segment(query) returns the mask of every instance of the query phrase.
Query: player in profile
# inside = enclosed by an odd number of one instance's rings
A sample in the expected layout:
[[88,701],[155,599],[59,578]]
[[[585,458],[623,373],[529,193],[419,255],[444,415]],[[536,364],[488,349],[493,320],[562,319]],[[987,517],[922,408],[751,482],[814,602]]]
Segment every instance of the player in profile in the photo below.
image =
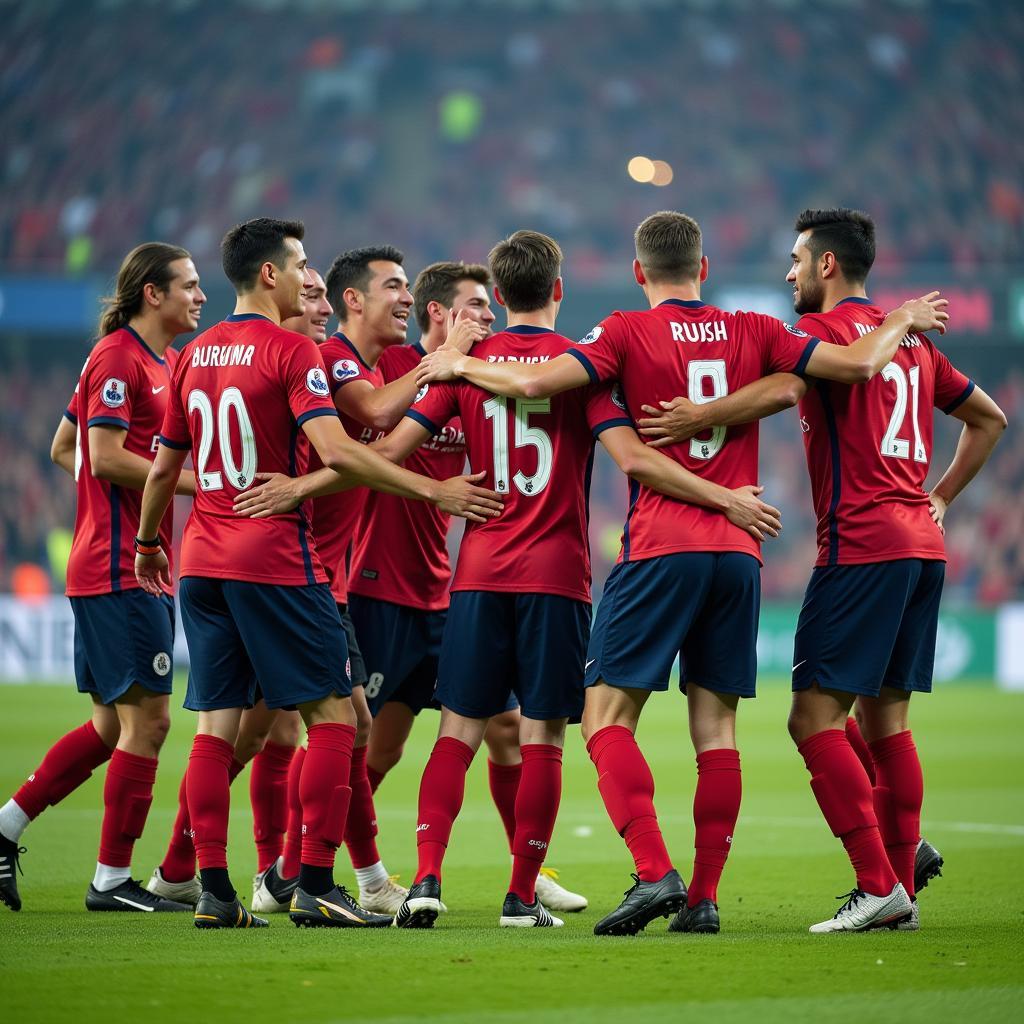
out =
[[[850,387],[820,382],[813,387],[789,375],[772,376],[699,408],[682,399],[646,425],[650,436],[676,441],[714,425],[730,425],[766,416],[798,400],[817,523],[819,551],[802,607],[795,643],[790,731],[810,771],[812,790],[833,833],[842,840],[856,873],[856,885],[835,917],[810,927],[812,932],[868,929],[888,922],[888,897],[898,879],[913,902],[912,917],[896,926],[915,931],[920,925],[915,893],[942,867],[940,854],[919,835],[924,780],[908,720],[911,695],[931,690],[938,614],[945,560],[942,525],[947,507],[985,463],[1007,422],[1000,408],[922,335],[910,332],[874,380]],[[867,297],[866,282],[875,254],[875,226],[868,215],[850,209],[806,210],[798,218],[790,272],[799,327],[838,345],[851,345],[881,322],[885,313]],[[933,406],[965,422],[954,461],[930,493],[923,491],[932,452]],[[855,701],[866,744],[847,715]]]
[[145,590],[158,596],[170,582],[164,542],[155,534],[188,451],[194,451],[197,491],[182,546],[181,609],[192,660],[186,706],[200,713],[186,776],[187,798],[203,890],[193,917],[198,928],[242,928],[267,926],[242,906],[231,883],[226,860],[230,768],[243,708],[253,703],[258,685],[268,709],[297,706],[307,727],[308,747],[299,782],[303,817],[301,866],[289,913],[296,925],[347,927],[385,926],[391,918],[365,912],[333,879],[333,862],[344,831],[351,791],[348,784],[355,731],[344,630],[313,541],[306,510],[266,520],[243,520],[232,513],[234,494],[250,485],[258,469],[304,471],[312,442],[324,464],[354,484],[369,484],[438,503],[458,514],[484,517],[501,508],[494,496],[461,478],[439,484],[390,464],[347,436],[339,423],[319,349],[311,340],[281,328],[281,320],[301,314],[305,263],[302,223],[260,218],[234,227],[222,240],[223,269],[238,293],[235,313],[194,340],[184,352],[172,382],[158,453],[146,483],[136,543],[136,574]]
[[[595,934],[634,934],[656,918],[678,910],[670,930],[718,932],[717,887],[732,841],[741,798],[741,772],[734,727],[738,700],[755,692],[760,556],[755,538],[702,507],[670,501],[642,483],[634,483],[619,561],[606,583],[587,654],[583,730],[606,810],[635,860],[635,883],[619,907],[596,924]],[[648,217],[637,229],[634,274],[652,307],[643,312],[616,313],[602,321],[577,347],[542,364],[491,363],[442,349],[421,363],[421,382],[456,376],[509,399],[535,401],[597,381],[620,380],[629,408],[686,391],[696,401],[723,394],[778,369],[851,381],[871,378],[888,361],[908,328],[933,328],[944,320],[940,300],[918,300],[889,315],[879,328],[848,348],[826,344],[765,315],[725,312],[700,301],[700,288],[709,271],[697,222],[681,213],[661,212]],[[694,871],[688,891],[668,854],[655,813],[653,777],[633,735],[650,692],[667,689],[672,664],[678,654],[699,773],[694,801],[695,843]],[[666,449],[670,458],[702,478],[727,487],[757,478],[757,431],[748,425]]]
[[[126,256],[100,322],[100,339],[91,351],[53,444],[53,460],[76,479],[77,509],[73,543],[67,570],[67,590],[75,620],[75,667],[78,690],[92,698],[92,718],[57,742],[24,784],[0,810],[0,899],[14,911],[22,907],[16,880],[21,835],[31,820],[75,790],[101,765],[109,761],[104,789],[104,811],[97,869],[86,895],[86,909],[100,911],[181,911],[188,907],[150,894],[131,878],[130,865],[134,842],[141,835],[151,803],[159,753],[168,729],[175,609],[169,592],[155,599],[142,591],[135,578],[131,539],[137,532],[142,492],[162,424],[176,352],[169,347],[177,336],[196,330],[205,298],[190,253],[179,247],[153,241],[136,247]],[[153,526],[170,552],[171,509]],[[195,480],[190,472],[179,479],[178,494],[193,494]]]

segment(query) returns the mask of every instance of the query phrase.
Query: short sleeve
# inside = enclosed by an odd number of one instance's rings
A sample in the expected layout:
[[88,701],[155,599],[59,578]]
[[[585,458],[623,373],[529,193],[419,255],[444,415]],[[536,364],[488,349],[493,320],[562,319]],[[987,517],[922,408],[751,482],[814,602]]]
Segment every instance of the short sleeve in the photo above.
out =
[[575,358],[584,366],[592,382],[613,381],[619,378],[624,361],[626,336],[629,331],[624,320],[619,314],[614,314],[601,322],[574,346],[567,350],[567,354]]
[[190,432],[188,418],[183,405],[181,394],[182,381],[180,373],[175,373],[172,379],[159,440],[163,446],[177,450],[189,450],[191,446]]
[[413,403],[405,415],[430,431],[432,435],[438,434],[453,416],[459,413],[457,386],[447,381],[424,385],[419,391]]
[[113,426],[127,431],[130,427],[132,412],[142,382],[137,363],[127,356],[125,349],[114,345],[107,345],[94,352],[89,361],[87,371],[79,381],[78,396],[79,420],[84,411],[87,429],[96,426]]
[[975,387],[974,382],[955,368],[946,356],[927,339],[922,336],[922,340],[930,348],[934,362],[934,406],[947,415],[952,413],[969,398]]
[[77,386],[67,405],[64,415],[71,423],[77,426],[79,417],[78,402],[78,388]]
[[616,382],[611,384],[592,385],[586,390],[585,405],[588,424],[595,438],[609,428],[621,426],[633,426],[633,422],[628,412],[620,384]]
[[764,373],[786,372],[802,375],[814,350],[820,342],[819,338],[800,327],[795,327],[769,316],[757,315],[758,333],[762,343]]
[[311,339],[303,338],[301,342],[288,347],[284,352],[283,367],[284,381],[291,413],[299,427],[317,415],[338,415],[332,399],[332,391],[327,372],[319,350]]

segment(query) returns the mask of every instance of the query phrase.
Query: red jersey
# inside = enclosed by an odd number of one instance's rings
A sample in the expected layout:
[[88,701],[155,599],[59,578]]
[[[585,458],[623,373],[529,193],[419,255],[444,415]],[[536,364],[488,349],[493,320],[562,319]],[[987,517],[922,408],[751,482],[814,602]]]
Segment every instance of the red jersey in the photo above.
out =
[[[821,381],[802,398],[799,408],[817,521],[818,565],[871,563],[906,558],[946,560],[943,536],[929,514],[929,501],[924,486],[932,450],[933,406],[949,414],[967,398],[974,387],[924,335],[908,334],[892,359],[869,383],[846,385]],[[867,299],[854,297],[843,300],[831,312],[803,316],[798,325],[836,344],[848,345],[881,324],[886,313]]]
[[[365,487],[358,487],[339,493],[320,497],[313,500],[313,529],[316,545],[337,603],[347,604],[347,561],[350,547],[363,506],[370,491]],[[352,342],[338,331],[321,344],[320,352],[329,372],[331,394],[336,398],[339,388],[355,380],[367,380],[375,387],[382,386],[384,379],[379,368],[370,368],[362,359]],[[339,411],[342,425],[349,436],[367,444],[383,435]],[[322,465],[316,451],[311,451],[310,472],[319,469]]]
[[[162,359],[155,354],[133,328],[125,327],[102,338],[96,344],[83,367],[79,382],[65,415],[77,428],[76,463],[77,507],[73,541],[65,579],[67,596],[92,596],[136,588],[134,540],[140,520],[142,492],[120,486],[93,476],[89,437],[89,427],[107,425],[128,431],[123,448],[152,462],[155,458],[177,352],[169,348]],[[173,508],[170,504],[158,530],[162,545],[171,560]]]
[[[484,523],[467,522],[451,589],[555,594],[583,601],[590,601],[590,559],[587,535],[589,485],[595,437],[610,426],[632,425],[623,407],[613,401],[610,387],[583,388],[544,399],[511,399],[495,396],[467,383],[443,383],[426,385],[407,414],[436,435],[457,414],[465,432],[471,471],[487,473],[480,485],[502,494],[503,514]],[[545,328],[517,326],[488,337],[474,346],[473,355],[490,362],[544,362],[571,349],[572,341]]]
[[[633,410],[684,394],[697,405],[718,398],[770,373],[782,370],[801,374],[818,340],[771,317],[753,313],[729,313],[699,301],[669,299],[651,310],[613,313],[569,352],[583,364],[594,381],[620,380],[627,406]],[[738,551],[760,558],[760,546],[752,537],[718,512],[674,500],[631,480],[629,511],[623,532],[620,562],[685,551]],[[661,452],[697,475],[730,489],[758,482],[758,423],[736,427],[716,428],[685,442],[664,448]]]
[[168,447],[192,450],[198,487],[183,537],[180,575],[218,578],[294,586],[327,581],[311,537],[308,501],[292,512],[263,519],[240,516],[231,510],[237,494],[250,488],[256,472],[276,472],[296,477],[308,471],[310,446],[300,427],[311,417],[335,414],[325,369],[315,342],[255,314],[237,314],[203,332],[184,349],[175,370],[160,442]]
[[[447,539],[450,516],[430,503],[371,491],[365,503],[355,538],[349,580],[349,592],[427,611],[443,610],[449,605],[448,589],[451,573]],[[444,480],[461,473],[466,461],[465,439],[459,417],[454,417],[404,461],[406,469],[437,480]],[[410,345],[396,345],[385,350],[378,365],[386,383],[397,380],[415,368],[425,353],[420,343]]]

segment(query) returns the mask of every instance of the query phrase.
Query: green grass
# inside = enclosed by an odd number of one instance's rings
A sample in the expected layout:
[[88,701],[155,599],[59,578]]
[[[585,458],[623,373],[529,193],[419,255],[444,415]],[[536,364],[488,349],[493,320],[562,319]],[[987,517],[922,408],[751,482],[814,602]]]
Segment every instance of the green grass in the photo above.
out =
[[[472,767],[466,802],[445,864],[444,899],[452,909],[431,932],[298,931],[280,916],[263,932],[200,933],[185,916],[87,915],[81,902],[93,869],[99,826],[103,772],[33,824],[25,836],[24,910],[16,916],[0,908],[0,974],[5,1021],[329,1021],[368,1018],[393,1024],[428,1018],[468,1024],[484,1017],[502,1024],[681,1020],[698,1012],[715,1021],[836,1020],[1005,1021],[1024,997],[1020,880],[1024,875],[1024,698],[989,689],[946,687],[933,698],[915,700],[915,732],[927,773],[924,832],[946,857],[946,872],[923,892],[921,932],[811,937],[806,925],[834,912],[833,896],[851,887],[843,850],[821,821],[801,763],[784,730],[789,695],[783,685],[763,685],[761,699],[743,704],[740,720],[745,789],[743,813],[720,893],[723,933],[716,937],[668,935],[661,920],[636,939],[595,939],[592,923],[618,902],[632,867],[598,800],[592,770],[576,732],[569,736],[562,812],[549,859],[567,885],[589,895],[592,908],[557,931],[500,931],[496,924],[509,873],[504,836],[489,797],[482,759]],[[679,695],[661,695],[650,703],[638,737],[656,772],[659,813],[678,866],[689,874],[692,838],[690,811],[695,771]],[[83,720],[86,701],[66,688],[0,686],[0,799],[13,790],[58,734]],[[415,789],[437,722],[428,713],[379,797],[380,845],[389,869],[409,878],[414,865]],[[167,745],[147,832],[136,848],[135,873],[146,878],[163,851],[193,721],[180,710]],[[235,882],[245,895],[254,860],[245,776],[235,792],[230,854]],[[338,877],[352,884],[343,852]]]

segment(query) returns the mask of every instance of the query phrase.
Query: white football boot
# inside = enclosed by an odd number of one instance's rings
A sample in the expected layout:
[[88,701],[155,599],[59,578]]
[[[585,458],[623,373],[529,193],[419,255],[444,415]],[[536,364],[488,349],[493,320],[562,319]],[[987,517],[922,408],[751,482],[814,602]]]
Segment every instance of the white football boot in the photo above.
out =
[[810,933],[826,933],[846,931],[856,932],[897,925],[910,919],[913,914],[913,905],[904,887],[898,881],[891,892],[884,896],[876,896],[856,889],[839,898],[845,901],[838,912],[830,919],[809,927]]

